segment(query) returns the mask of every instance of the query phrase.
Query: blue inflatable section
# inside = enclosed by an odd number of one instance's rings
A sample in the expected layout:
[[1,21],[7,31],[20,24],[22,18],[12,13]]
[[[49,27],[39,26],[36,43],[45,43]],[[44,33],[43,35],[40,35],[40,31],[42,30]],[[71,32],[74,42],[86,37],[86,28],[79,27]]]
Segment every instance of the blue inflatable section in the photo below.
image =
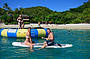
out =
[[31,29],[31,37],[38,37],[38,33],[37,29]]
[[48,35],[47,28],[43,29],[46,31],[46,37],[48,37]]
[[17,37],[17,30],[19,29],[8,29],[7,34],[8,37]]
[[0,29],[0,35],[1,37],[1,33],[3,29],[4,28]]

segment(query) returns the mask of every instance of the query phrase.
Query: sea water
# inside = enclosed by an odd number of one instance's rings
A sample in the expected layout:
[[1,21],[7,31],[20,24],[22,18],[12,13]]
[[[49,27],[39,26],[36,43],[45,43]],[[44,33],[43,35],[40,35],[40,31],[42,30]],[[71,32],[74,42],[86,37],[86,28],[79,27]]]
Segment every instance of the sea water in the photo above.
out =
[[[53,48],[48,49],[50,48],[47,49],[47,48],[40,50],[35,50],[39,48],[34,48],[35,51],[34,52],[30,52],[29,48],[25,48],[21,47],[12,46],[12,42],[24,42],[25,38],[13,38],[1,37],[0,35],[0,59],[90,59],[90,30],[57,30],[55,29],[53,30],[52,31],[54,35],[55,41],[56,43],[67,44],[72,44],[73,46],[74,47],[65,48],[61,48],[57,49]],[[33,38],[31,39],[37,43],[37,42],[41,42],[40,43],[44,42],[44,40],[39,38]]]

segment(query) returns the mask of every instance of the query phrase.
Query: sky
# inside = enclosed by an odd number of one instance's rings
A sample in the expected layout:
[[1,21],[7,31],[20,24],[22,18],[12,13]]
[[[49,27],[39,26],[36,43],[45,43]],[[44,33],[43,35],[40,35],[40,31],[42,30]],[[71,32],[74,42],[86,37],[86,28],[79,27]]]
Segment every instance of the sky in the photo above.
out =
[[4,3],[7,3],[9,7],[13,10],[15,10],[15,8],[21,8],[19,7],[26,8],[32,7],[41,6],[46,7],[54,11],[60,12],[68,10],[71,8],[75,8],[79,6],[83,5],[83,3],[89,1],[87,0],[0,0],[0,7],[3,7]]

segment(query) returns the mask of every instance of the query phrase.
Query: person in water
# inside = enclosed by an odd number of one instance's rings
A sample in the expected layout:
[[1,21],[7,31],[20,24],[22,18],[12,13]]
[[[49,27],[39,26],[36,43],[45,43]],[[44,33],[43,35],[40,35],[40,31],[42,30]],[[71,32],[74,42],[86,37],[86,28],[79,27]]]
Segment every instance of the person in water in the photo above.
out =
[[48,34],[48,38],[44,38],[44,37],[41,38],[46,40],[44,43],[43,47],[42,47],[38,49],[42,49],[48,46],[54,45],[54,36],[50,29],[48,28],[47,30]]
[[26,35],[26,40],[24,41],[25,45],[30,45],[30,50],[33,51],[32,49],[34,44],[34,43],[31,38],[31,27],[29,27],[27,32]]
[[37,27],[41,27],[40,23],[39,21]]
[[45,29],[42,27],[41,26],[39,21],[37,27],[33,27],[33,29]]

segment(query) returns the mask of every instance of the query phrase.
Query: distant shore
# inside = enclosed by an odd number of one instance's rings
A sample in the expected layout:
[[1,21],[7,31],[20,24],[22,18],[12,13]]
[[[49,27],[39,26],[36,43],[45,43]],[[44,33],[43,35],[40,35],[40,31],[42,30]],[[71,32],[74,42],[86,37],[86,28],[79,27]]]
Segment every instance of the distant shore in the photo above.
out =
[[[41,27],[53,29],[90,29],[90,24],[41,24]],[[16,25],[10,25],[0,24],[0,28],[18,28],[20,26]],[[25,24],[24,28],[25,26],[25,28],[32,27],[37,27],[38,24],[34,24],[30,23],[32,24]]]

